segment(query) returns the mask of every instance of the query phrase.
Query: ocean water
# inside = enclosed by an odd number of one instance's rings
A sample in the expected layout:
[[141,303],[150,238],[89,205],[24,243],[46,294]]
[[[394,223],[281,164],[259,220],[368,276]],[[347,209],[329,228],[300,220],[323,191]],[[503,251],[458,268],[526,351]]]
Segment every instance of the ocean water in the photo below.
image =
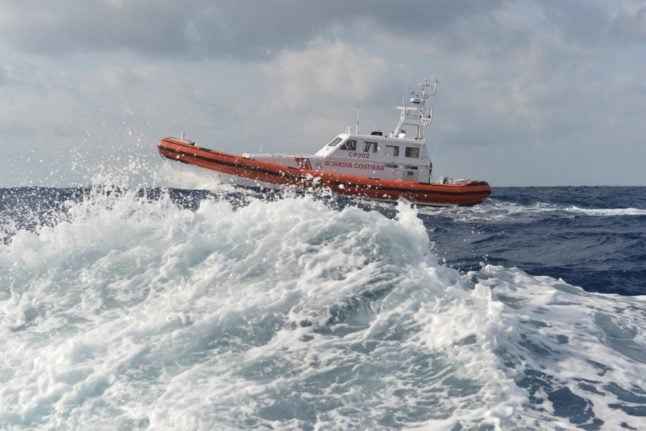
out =
[[646,188],[500,188],[482,205],[466,208],[412,208],[407,203],[375,204],[325,196],[266,194],[252,190],[129,189],[95,185],[86,189],[15,188],[0,191],[0,429],[17,430],[396,430],[646,430]]

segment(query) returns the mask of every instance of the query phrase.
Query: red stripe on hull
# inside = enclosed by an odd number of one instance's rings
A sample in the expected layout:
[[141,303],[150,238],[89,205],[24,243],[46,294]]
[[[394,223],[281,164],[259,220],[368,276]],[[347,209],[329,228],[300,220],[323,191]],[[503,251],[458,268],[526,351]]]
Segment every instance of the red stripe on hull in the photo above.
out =
[[397,180],[381,180],[314,170],[303,168],[292,168],[269,162],[249,159],[244,157],[202,148],[174,138],[166,138],[159,142],[158,149],[160,154],[166,158],[194,165],[226,174],[266,183],[288,186],[293,186],[303,189],[314,189],[327,188],[338,194],[350,196],[393,201],[403,198],[416,203],[430,205],[473,205],[481,202],[491,194],[491,187],[485,182],[474,181],[450,184],[428,184]]

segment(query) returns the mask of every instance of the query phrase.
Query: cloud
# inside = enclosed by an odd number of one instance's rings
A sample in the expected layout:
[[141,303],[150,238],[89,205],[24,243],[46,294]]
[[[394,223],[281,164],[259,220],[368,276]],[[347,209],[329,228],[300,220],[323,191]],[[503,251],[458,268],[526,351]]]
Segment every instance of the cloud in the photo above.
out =
[[[0,128],[3,132],[0,184],[12,184],[38,177],[19,157],[39,158],[57,165],[62,183],[75,173],[65,169],[69,154],[85,151],[90,155],[80,164],[90,173],[99,164],[120,166],[104,160],[131,153],[157,162],[153,144],[161,137],[185,132],[200,144],[228,151],[313,152],[355,120],[355,107],[360,103],[362,128],[373,125],[387,131],[395,125],[398,113],[393,109],[406,89],[434,73],[442,82],[434,104],[434,122],[428,133],[438,172],[448,175],[485,177],[495,183],[514,184],[599,183],[598,172],[605,172],[604,182],[643,183],[641,163],[646,124],[641,117],[646,99],[644,49],[646,7],[642,0],[611,4],[595,0],[570,2],[409,0],[398,1],[275,0],[268,7],[266,0],[215,1],[199,0],[60,0],[56,2],[0,0],[0,41],[3,56],[0,71]],[[84,171],[75,174],[79,182],[88,177]]]
[[269,4],[264,0],[225,1],[191,0],[180,2],[171,0],[61,0],[54,2],[27,0],[16,2],[5,0],[0,5],[0,36],[10,43],[14,48],[43,55],[50,55],[87,50],[100,51],[128,49],[135,52],[155,56],[209,58],[228,56],[239,58],[266,58],[286,48],[302,48],[322,34],[332,31],[346,38],[370,37],[371,33],[387,31],[397,34],[428,34],[441,31],[454,22],[498,8],[502,0],[467,0],[459,2],[448,0],[405,0],[394,2],[387,0],[360,0],[349,2],[342,0],[275,0]]
[[[0,6],[0,35],[15,48],[33,53],[52,55],[73,51],[122,49],[127,48],[149,54],[180,52],[186,48],[184,35],[187,12],[182,3],[165,0],[155,1],[135,1],[111,2],[99,0],[91,0],[80,2],[72,0],[61,0],[57,2],[42,2],[35,0],[27,0],[19,2],[4,1]],[[187,0],[188,11],[195,1]]]
[[612,23],[611,30],[613,35],[622,41],[626,41],[638,43],[646,43],[646,4],[642,4],[635,6],[631,5],[624,8],[615,18]]
[[571,0],[567,1],[551,0],[540,2],[539,4],[545,16],[546,23],[559,31],[564,39],[580,44],[586,45],[598,43],[604,39],[608,32],[611,20],[610,11],[602,4],[595,0]]
[[314,43],[300,51],[283,51],[277,54],[273,60],[264,64],[262,70],[274,84],[273,104],[277,108],[295,109],[319,104],[323,101],[339,106],[349,103],[354,106],[373,94],[386,77],[388,66],[386,60],[381,57],[370,54],[365,50],[352,47],[340,41],[329,44],[321,42]]
[[565,41],[587,47],[594,45],[604,45],[615,46],[627,43],[642,43],[646,41],[646,3],[642,0],[634,2],[616,2],[614,10],[607,2],[575,0],[566,1],[552,0],[538,3],[544,15],[546,24],[556,29]]

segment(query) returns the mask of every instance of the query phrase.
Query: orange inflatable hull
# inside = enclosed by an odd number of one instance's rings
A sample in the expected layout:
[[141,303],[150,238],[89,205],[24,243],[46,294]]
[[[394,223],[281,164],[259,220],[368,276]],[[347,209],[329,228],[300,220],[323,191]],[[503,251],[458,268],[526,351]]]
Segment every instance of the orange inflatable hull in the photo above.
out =
[[192,143],[175,138],[165,138],[158,143],[159,153],[166,158],[249,180],[281,186],[290,186],[305,190],[328,189],[336,194],[385,201],[394,201],[403,198],[414,203],[425,205],[474,205],[480,203],[491,194],[491,188],[488,183],[480,181],[468,181],[446,184],[422,183],[399,180],[375,179],[302,168],[293,168],[274,163],[246,158],[241,156],[216,151],[196,146]]

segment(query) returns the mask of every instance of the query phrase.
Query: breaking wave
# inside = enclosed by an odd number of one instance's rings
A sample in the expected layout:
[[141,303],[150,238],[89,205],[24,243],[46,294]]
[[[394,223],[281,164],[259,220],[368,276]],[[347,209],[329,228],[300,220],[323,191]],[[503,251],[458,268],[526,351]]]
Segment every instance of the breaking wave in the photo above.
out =
[[[252,193],[200,192],[136,191],[97,188],[74,191],[52,200],[59,203],[22,218],[4,207],[0,251],[0,369],[0,424],[7,429],[90,429],[95,428],[150,429],[642,429],[646,421],[646,297],[590,293],[556,278],[533,276],[517,268],[485,263],[467,272],[444,265],[433,245],[432,213],[420,212],[402,203],[383,212],[302,196],[261,199]],[[473,217],[480,209],[455,210],[455,217]]]

